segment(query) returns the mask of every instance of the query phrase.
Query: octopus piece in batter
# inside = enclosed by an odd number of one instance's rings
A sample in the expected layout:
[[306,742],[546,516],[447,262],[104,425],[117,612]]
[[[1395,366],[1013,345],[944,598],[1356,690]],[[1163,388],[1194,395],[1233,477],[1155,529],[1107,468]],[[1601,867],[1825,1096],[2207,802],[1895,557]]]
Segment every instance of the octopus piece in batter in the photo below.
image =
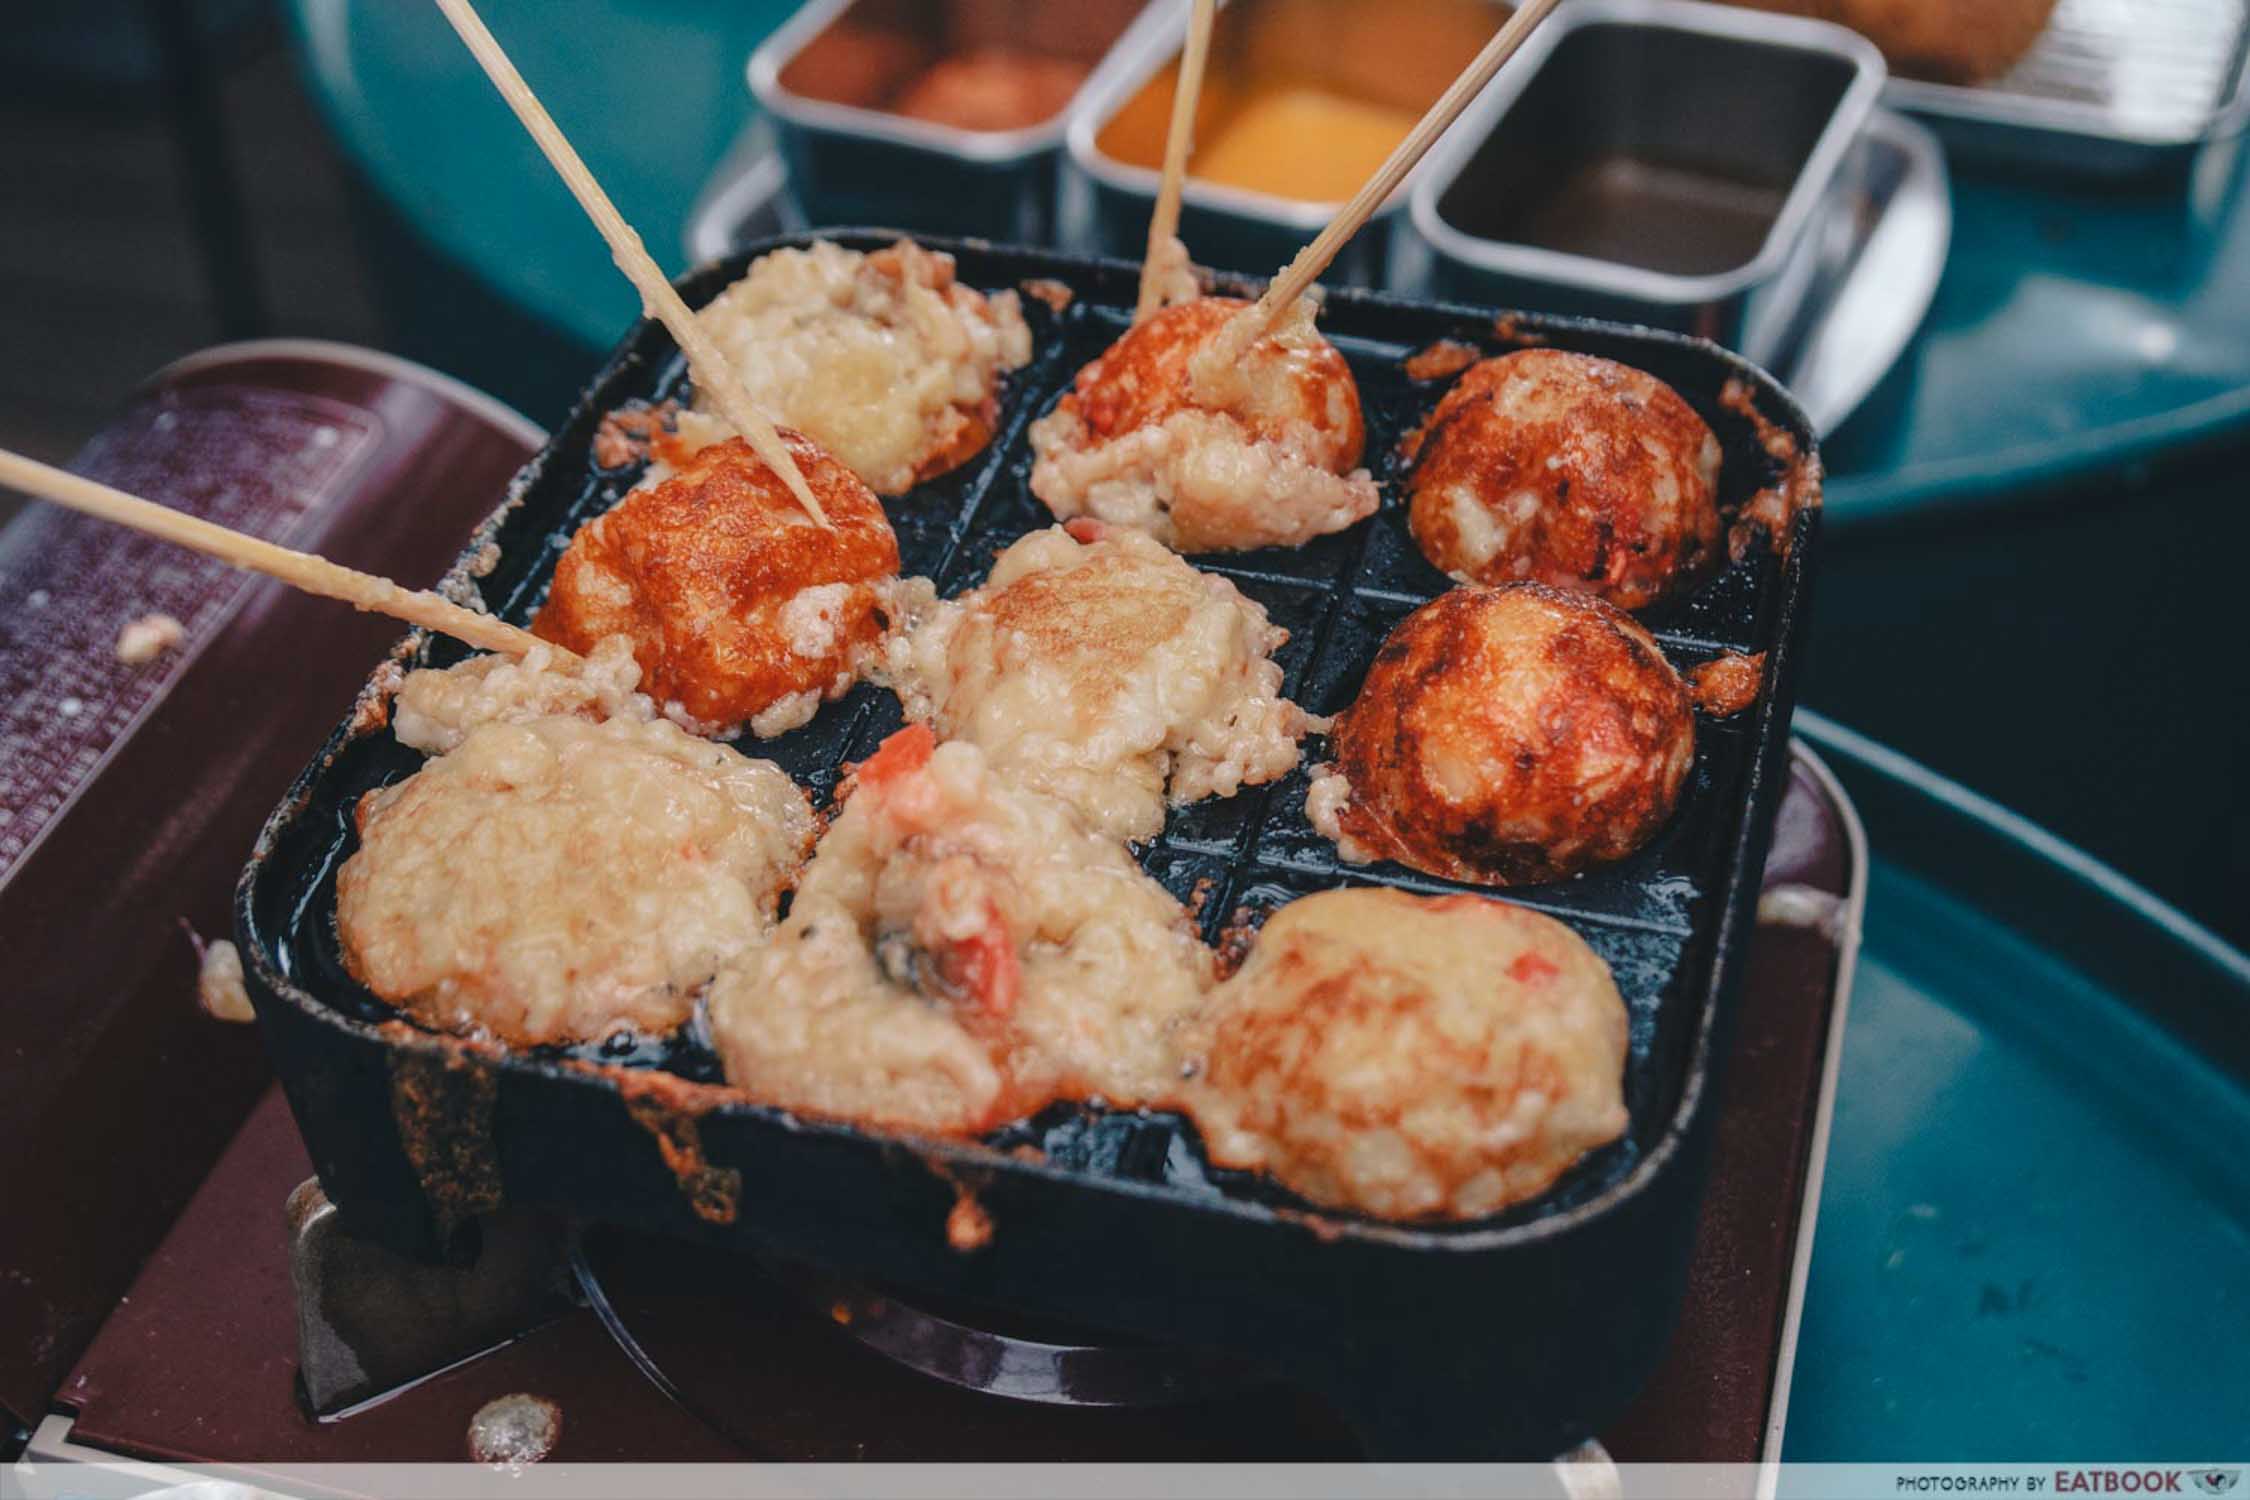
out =
[[1431,563],[1463,582],[1494,584],[1526,580],[1593,593],[1622,608],[1639,609],[1671,596],[1695,582],[1722,555],[1717,483],[1722,451],[1711,429],[1675,391],[1651,375],[1599,357],[1538,347],[1482,361],[1465,370],[1405,445],[1414,465],[1408,484],[1410,530]]
[[406,780],[366,794],[357,807],[359,846],[338,875],[336,921],[348,967],[367,988],[436,1029],[526,1045],[595,1041],[619,1032],[662,1035],[687,1019],[698,991],[722,965],[765,940],[780,893],[803,864],[818,825],[805,794],[778,767],[691,736],[667,720],[560,715],[480,724]]
[[[967,461],[987,446],[995,428],[1001,377],[1030,359],[1030,335],[1015,292],[981,293],[956,281],[954,258],[902,239],[886,249],[866,254],[825,241],[770,252],[697,314],[758,407],[774,421],[806,433],[880,495],[898,495]],[[715,436],[732,434],[700,392],[694,410],[680,414],[673,439],[656,443],[660,455],[675,463]]]
[[1640,848],[1671,816],[1694,761],[1695,723],[1689,690],[1647,631],[1629,616],[1591,596],[1531,584],[1452,590],[1403,619],[1380,648],[1355,701],[1336,719],[1330,736],[1334,765],[1322,769],[1308,794],[1308,814],[1348,860],[1392,859],[1422,871],[1465,882],[1510,885],[1557,880]]
[[894,735],[850,778],[846,805],[812,860],[773,939],[740,956],[712,985],[710,1027],[729,1080],[761,1103],[913,1133],[975,1136],[1060,1098],[1095,1098],[1126,1107],[1167,1086],[1176,1065],[1169,1032],[1213,983],[1213,961],[1180,904],[1136,865],[1121,845],[1087,831],[1067,806],[1001,777],[972,744],[937,744],[927,727],[911,726]]
[[1377,506],[1377,486],[1363,467],[1364,427],[1356,382],[1341,355],[1314,329],[1314,303],[1302,299],[1273,330],[1236,355],[1219,333],[1248,304],[1233,298],[1203,297],[1164,308],[1140,322],[1082,370],[1055,408],[1030,426],[1033,492],[1059,520],[1083,516],[1145,532],[1175,550],[1189,553],[1300,545],[1365,519]]
[[533,633],[585,655],[610,635],[628,636],[641,673],[638,686],[687,728],[725,737],[744,725],[763,738],[797,727],[850,686],[885,632],[885,605],[900,565],[897,540],[877,499],[849,470],[800,434],[782,428],[782,436],[832,523],[824,528],[801,510],[780,478],[739,438],[686,454],[678,470],[634,489],[614,508],[582,526],[557,564],[549,596],[533,622]]
[[1588,1152],[1617,1139],[1629,1123],[1621,1092],[1628,1045],[1628,1015],[1606,965],[1573,931],[1555,920],[1506,903],[1477,896],[1423,897],[1387,889],[1347,889],[1309,895],[1284,906],[1266,923],[1248,960],[1183,1031],[1182,1049],[1195,1062],[1179,1101],[1193,1118],[1215,1165],[1264,1172],[1313,1203],[1393,1220],[1473,1220],[1539,1196]]
[[1096,831],[1120,840],[1152,837],[1161,830],[1167,801],[1179,805],[1277,779],[1295,766],[1309,717],[1281,694],[1282,670],[1271,656],[1288,638],[1233,582],[1190,566],[1144,533],[1080,521],[1025,536],[1003,552],[984,586],[934,607],[920,624],[890,640],[885,671],[912,720],[930,723],[940,738],[976,744],[997,770],[1072,804]]

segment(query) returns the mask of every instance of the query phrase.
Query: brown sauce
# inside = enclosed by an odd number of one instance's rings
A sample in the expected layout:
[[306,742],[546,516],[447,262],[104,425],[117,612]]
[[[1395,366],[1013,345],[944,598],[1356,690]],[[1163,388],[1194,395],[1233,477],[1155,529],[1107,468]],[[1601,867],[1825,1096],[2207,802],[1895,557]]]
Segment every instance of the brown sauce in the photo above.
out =
[[1535,174],[1546,186],[1529,200],[1459,191],[1448,194],[1447,213],[1465,233],[1679,275],[1710,275],[1740,267],[1757,256],[1780,212],[1785,196],[1783,189],[1622,153],[1611,153]]
[[889,106],[893,113],[962,130],[1000,132],[1031,128],[1059,116],[1091,71],[1084,63],[1001,47],[988,47],[939,59],[904,88]]
[[780,70],[783,88],[809,99],[873,110],[966,131],[1005,132],[1040,126],[1059,118],[1096,64],[1134,20],[1142,0],[1072,0],[1067,4],[1025,0],[989,4],[982,0],[859,0],[791,57]]
[[1690,689],[1698,708],[1712,717],[1727,717],[1744,711],[1755,703],[1761,686],[1765,661],[1765,652],[1748,655],[1728,652],[1696,668],[1690,675]]

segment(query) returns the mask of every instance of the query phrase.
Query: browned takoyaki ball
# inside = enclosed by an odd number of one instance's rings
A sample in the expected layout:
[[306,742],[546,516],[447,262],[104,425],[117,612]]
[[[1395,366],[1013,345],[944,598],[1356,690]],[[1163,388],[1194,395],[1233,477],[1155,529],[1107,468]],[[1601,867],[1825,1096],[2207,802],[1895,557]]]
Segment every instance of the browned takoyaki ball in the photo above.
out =
[[781,428],[784,440],[832,525],[824,529],[800,508],[784,483],[739,437],[684,455],[677,473],[628,494],[617,506],[580,529],[556,567],[551,594],[534,621],[534,633],[584,654],[609,635],[629,635],[642,673],[640,689],[690,726],[711,732],[747,723],[760,736],[782,732],[808,720],[822,700],[845,691],[881,634],[880,603],[900,564],[895,535],[873,493],[849,469],[800,434]]
[[1246,302],[1206,296],[1163,309],[1136,325],[1082,371],[1054,410],[1031,426],[1033,492],[1061,521],[1083,516],[1149,533],[1178,552],[1197,552],[1297,545],[1350,526],[1374,511],[1379,497],[1371,477],[1359,466],[1364,444],[1363,418],[1355,380],[1340,353],[1313,327],[1311,303],[1302,303],[1233,362],[1197,359]]
[[1671,815],[1693,762],[1696,731],[1688,689],[1646,630],[1626,614],[1592,597],[1533,584],[1453,589],[1401,621],[1380,649],[1356,700],[1336,720],[1331,740],[1334,763],[1313,785],[1308,806],[1314,822],[1351,860],[1391,859],[1449,879],[1505,885],[1555,880],[1629,854],[1648,840]]
[[1327,890],[1289,903],[1267,922],[1245,964],[1183,1029],[1180,1051],[1199,1065],[1179,1092],[1217,1165],[1264,1171],[1313,1202],[1400,1220],[1477,1218],[1542,1194],[1587,1152],[1618,1138],[1629,1122],[1621,1095],[1630,1021],[1606,964],[1574,932],[1552,918],[1481,896],[1422,897],[1390,889]]
[[1409,527],[1428,560],[1459,580],[1490,584],[1526,580],[1594,593],[1625,609],[1645,607],[1689,584],[1720,555],[1721,525],[1716,499],[1721,447],[1707,425],[1677,393],[1650,374],[1597,357],[1551,349],[1530,349],[1478,362],[1461,375],[1406,446],[1414,465],[1409,485]]

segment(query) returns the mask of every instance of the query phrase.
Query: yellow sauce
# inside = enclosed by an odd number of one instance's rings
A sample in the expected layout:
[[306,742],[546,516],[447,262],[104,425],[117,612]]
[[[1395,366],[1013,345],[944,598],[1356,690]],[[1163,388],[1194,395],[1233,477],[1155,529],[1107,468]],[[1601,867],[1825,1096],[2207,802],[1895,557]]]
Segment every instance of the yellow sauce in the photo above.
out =
[[1339,201],[1347,198],[1375,171],[1418,121],[1414,113],[1361,101],[1312,87],[1270,86],[1254,90],[1234,112],[1211,141],[1192,155],[1189,172],[1196,179],[1307,201]]
[[[1348,197],[1377,167],[1508,15],[1508,7],[1485,0],[1237,0],[1219,14],[1206,81],[1198,104],[1190,175],[1198,180],[1309,202],[1336,202]],[[1160,168],[1177,64],[1160,69],[1097,133],[1098,149],[1114,160],[1151,169]]]

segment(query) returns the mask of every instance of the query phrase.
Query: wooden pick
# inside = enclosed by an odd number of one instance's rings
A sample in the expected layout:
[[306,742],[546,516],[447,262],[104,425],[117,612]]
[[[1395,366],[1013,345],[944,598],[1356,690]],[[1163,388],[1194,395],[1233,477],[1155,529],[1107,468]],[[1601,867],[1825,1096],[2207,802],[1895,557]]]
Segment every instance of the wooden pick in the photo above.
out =
[[668,281],[502,49],[468,0],[435,1],[610,246],[616,264],[640,294],[645,313],[663,323],[683,352],[697,384],[712,397],[722,416],[742,433],[761,458],[783,479],[802,508],[823,526],[831,524],[777,431],[758,409],[725,358]]
[[0,483],[67,508],[165,540],[253,572],[276,578],[311,594],[331,598],[449,636],[473,646],[519,657],[541,646],[562,660],[575,660],[573,653],[495,618],[464,607],[429,591],[408,589],[388,579],[349,568],[312,554],[293,550],[135,496],[5,450],[0,450]]
[[1161,299],[1161,261],[1169,242],[1176,236],[1187,160],[1191,153],[1195,116],[1214,24],[1215,0],[1192,0],[1191,15],[1175,89],[1158,192],[1150,222],[1134,322],[1143,321],[1155,311]]
[[1223,328],[1224,356],[1230,363],[1273,326],[1283,312],[1311,287],[1349,240],[1385,202],[1429,150],[1561,0],[1524,0],[1468,67],[1438,99],[1416,126],[1324,229],[1280,273],[1257,303]]

